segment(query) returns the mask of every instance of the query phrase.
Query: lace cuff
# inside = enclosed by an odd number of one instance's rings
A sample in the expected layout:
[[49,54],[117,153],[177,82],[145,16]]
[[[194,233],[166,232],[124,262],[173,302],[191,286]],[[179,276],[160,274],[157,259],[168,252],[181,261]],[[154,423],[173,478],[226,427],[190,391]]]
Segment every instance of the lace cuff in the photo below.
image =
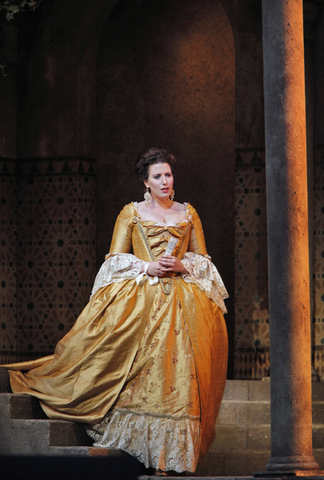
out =
[[141,273],[142,269],[146,262],[137,258],[137,257],[131,254],[123,253],[115,253],[106,255],[106,259],[99,270],[94,282],[93,288],[89,299],[101,288],[116,282],[121,282],[128,279],[136,279],[137,283],[141,284],[148,278],[150,284],[156,284],[158,281],[157,277],[150,277],[145,273]]
[[224,298],[228,298],[228,293],[217,269],[211,261],[209,256],[205,256],[198,254],[187,252],[181,261],[186,269],[186,272],[182,276],[183,280],[188,283],[195,283],[205,292],[206,296],[214,301],[224,313],[228,313],[224,302]]

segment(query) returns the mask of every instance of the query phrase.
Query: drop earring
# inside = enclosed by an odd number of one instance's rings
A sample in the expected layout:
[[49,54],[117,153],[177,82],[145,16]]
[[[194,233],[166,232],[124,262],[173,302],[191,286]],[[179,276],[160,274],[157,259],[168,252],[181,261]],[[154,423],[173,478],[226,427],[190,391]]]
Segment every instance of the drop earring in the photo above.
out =
[[169,198],[172,202],[174,200],[175,192],[173,189],[169,197]]
[[146,190],[144,194],[144,198],[146,206],[149,206],[151,199],[151,195],[148,187],[146,187]]

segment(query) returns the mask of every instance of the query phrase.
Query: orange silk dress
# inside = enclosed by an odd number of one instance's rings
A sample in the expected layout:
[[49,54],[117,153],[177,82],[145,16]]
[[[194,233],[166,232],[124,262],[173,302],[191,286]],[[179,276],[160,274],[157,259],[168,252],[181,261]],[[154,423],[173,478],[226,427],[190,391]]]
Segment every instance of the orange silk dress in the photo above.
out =
[[[223,301],[227,292],[216,269],[207,255],[201,223],[195,209],[188,203],[186,207],[186,220],[174,226],[159,225],[154,221],[141,220],[135,202],[125,206],[116,221],[110,252],[97,276],[92,296],[72,328],[58,344],[53,355],[28,362],[8,365],[12,390],[16,393],[30,394],[38,398],[43,409],[49,418],[70,420],[83,423],[97,446],[105,448],[119,448],[134,456],[146,465],[165,470],[194,471],[199,457],[207,451],[215,436],[215,424],[225,386],[227,361],[227,334],[223,314],[226,310]],[[149,262],[163,255],[170,237],[179,240],[173,254],[183,261],[188,273],[172,275],[159,279],[140,274],[141,261]]]

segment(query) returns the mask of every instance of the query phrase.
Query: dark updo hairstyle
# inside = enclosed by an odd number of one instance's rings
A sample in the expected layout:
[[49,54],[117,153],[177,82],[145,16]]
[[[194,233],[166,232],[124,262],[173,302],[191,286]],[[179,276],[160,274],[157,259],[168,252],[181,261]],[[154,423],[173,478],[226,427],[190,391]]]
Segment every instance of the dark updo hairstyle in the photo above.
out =
[[139,179],[143,181],[148,180],[149,170],[149,166],[160,163],[167,163],[170,167],[173,174],[174,172],[176,161],[175,156],[170,152],[164,149],[156,148],[153,147],[149,149],[142,151],[139,155],[136,161],[135,166],[136,173]]

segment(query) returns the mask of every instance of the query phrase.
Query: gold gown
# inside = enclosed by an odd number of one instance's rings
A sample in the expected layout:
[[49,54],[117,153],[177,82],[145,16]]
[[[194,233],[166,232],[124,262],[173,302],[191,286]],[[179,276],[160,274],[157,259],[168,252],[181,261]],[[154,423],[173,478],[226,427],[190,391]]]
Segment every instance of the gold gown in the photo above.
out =
[[[82,422],[97,446],[121,449],[136,457],[147,466],[165,470],[194,471],[199,457],[207,451],[215,436],[215,424],[225,385],[227,361],[227,334],[223,314],[226,310],[223,301],[227,293],[220,276],[207,255],[201,223],[195,209],[188,203],[186,207],[186,220],[174,226],[159,225],[154,221],[142,221],[135,202],[125,206],[116,221],[110,252],[96,278],[91,298],[72,328],[58,344],[53,355],[28,362],[8,365],[12,390],[16,393],[30,394],[38,398],[43,409],[49,418]],[[186,274],[176,274],[160,279],[140,274],[143,261],[148,262],[164,254],[170,236],[179,240],[173,254],[182,260],[187,270]]]

